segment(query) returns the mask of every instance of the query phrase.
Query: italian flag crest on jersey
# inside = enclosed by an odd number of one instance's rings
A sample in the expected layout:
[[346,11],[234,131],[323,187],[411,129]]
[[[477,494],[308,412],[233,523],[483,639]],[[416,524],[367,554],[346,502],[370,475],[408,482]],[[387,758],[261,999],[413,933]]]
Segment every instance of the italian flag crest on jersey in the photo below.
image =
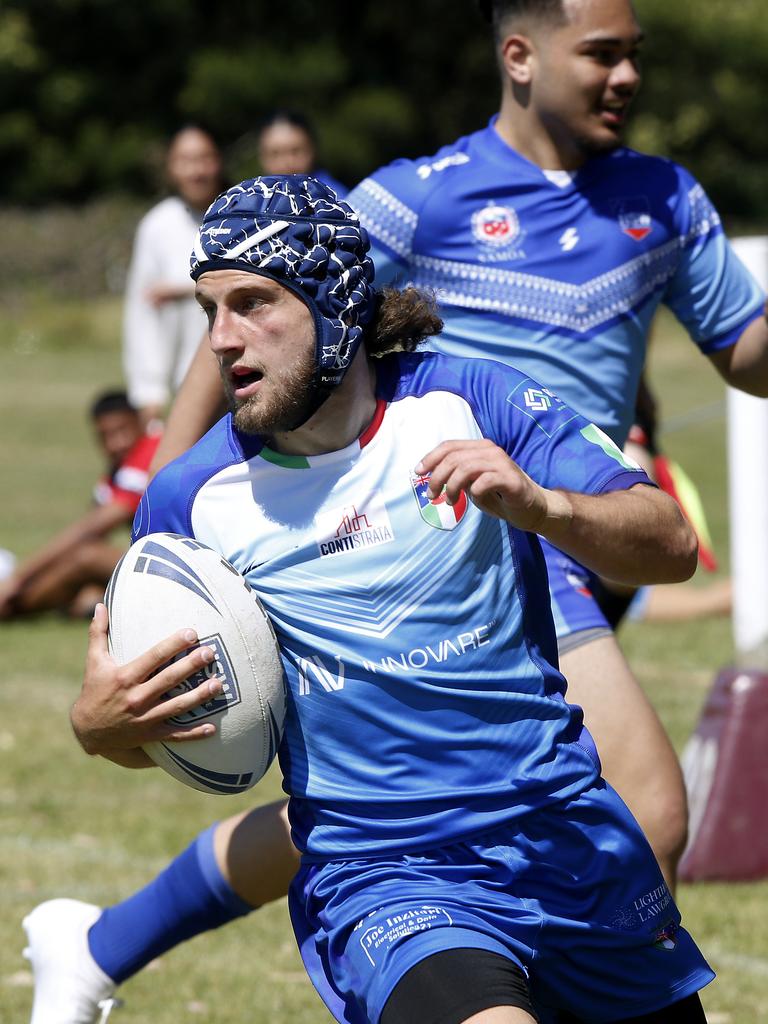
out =
[[451,530],[456,527],[463,517],[467,509],[468,503],[466,492],[462,491],[458,501],[453,505],[448,504],[445,492],[445,488],[436,498],[432,499],[428,496],[429,475],[422,475],[412,474],[411,479],[412,486],[418,503],[421,517],[429,525],[441,530]]

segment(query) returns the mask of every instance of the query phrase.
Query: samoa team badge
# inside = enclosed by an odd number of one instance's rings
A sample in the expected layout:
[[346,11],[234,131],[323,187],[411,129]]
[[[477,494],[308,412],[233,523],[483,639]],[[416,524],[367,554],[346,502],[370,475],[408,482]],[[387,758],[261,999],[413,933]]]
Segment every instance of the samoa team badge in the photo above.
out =
[[522,235],[518,215],[512,207],[490,203],[472,214],[472,234],[478,244],[481,261],[498,261],[523,256],[518,250],[522,241]]
[[429,481],[429,474],[424,475],[412,474],[411,481],[422,519],[431,526],[443,530],[451,530],[455,528],[464,516],[468,506],[468,500],[466,492],[462,491],[458,500],[453,506],[447,502],[445,490],[435,498],[431,499],[427,492]]

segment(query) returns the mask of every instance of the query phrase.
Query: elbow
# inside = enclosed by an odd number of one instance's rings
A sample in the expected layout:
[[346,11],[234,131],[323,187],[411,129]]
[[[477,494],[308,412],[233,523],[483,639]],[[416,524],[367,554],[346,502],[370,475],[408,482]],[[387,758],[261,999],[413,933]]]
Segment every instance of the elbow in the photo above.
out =
[[689,525],[686,532],[687,534],[687,540],[686,549],[682,557],[683,564],[680,578],[680,582],[690,579],[693,575],[697,567],[698,561],[698,551],[699,547],[698,540],[695,533]]
[[698,561],[698,542],[695,532],[688,522],[680,514],[680,522],[674,532],[669,538],[669,557],[665,560],[669,575],[664,579],[656,582],[683,582],[691,578],[696,569]]

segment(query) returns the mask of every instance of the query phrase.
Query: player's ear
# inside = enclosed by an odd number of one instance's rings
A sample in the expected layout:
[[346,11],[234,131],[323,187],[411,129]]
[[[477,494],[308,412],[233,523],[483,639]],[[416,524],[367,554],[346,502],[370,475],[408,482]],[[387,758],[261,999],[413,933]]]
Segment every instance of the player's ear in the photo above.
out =
[[506,36],[502,41],[500,49],[500,57],[503,69],[515,86],[530,86],[532,78],[532,68],[534,53],[534,45],[528,36],[517,33]]

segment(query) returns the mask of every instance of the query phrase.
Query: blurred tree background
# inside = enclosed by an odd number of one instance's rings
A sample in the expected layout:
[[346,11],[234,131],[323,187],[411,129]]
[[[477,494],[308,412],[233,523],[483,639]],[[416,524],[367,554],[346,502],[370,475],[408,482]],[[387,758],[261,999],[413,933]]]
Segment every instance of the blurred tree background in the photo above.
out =
[[[140,205],[162,192],[162,158],[167,137],[190,120],[213,128],[225,151],[232,180],[257,172],[254,126],[275,106],[302,109],[318,126],[322,164],[350,186],[378,165],[396,157],[422,155],[485,123],[498,104],[497,74],[488,31],[472,0],[450,4],[436,0],[390,0],[385,4],[318,3],[314,0],[290,0],[279,6],[264,0],[232,0],[219,4],[197,0],[162,0],[133,4],[118,0],[0,0],[0,200],[13,237],[29,246],[29,216],[18,222],[19,208],[32,212],[56,203],[96,210],[94,234],[112,220],[120,237]],[[740,228],[768,225],[768,192],[763,185],[768,147],[763,104],[768,90],[768,27],[763,0],[686,0],[636,0],[648,39],[644,55],[645,83],[636,107],[628,142],[646,151],[671,156],[688,166],[703,183],[726,219]],[[24,263],[23,273],[37,273],[35,261]]]

